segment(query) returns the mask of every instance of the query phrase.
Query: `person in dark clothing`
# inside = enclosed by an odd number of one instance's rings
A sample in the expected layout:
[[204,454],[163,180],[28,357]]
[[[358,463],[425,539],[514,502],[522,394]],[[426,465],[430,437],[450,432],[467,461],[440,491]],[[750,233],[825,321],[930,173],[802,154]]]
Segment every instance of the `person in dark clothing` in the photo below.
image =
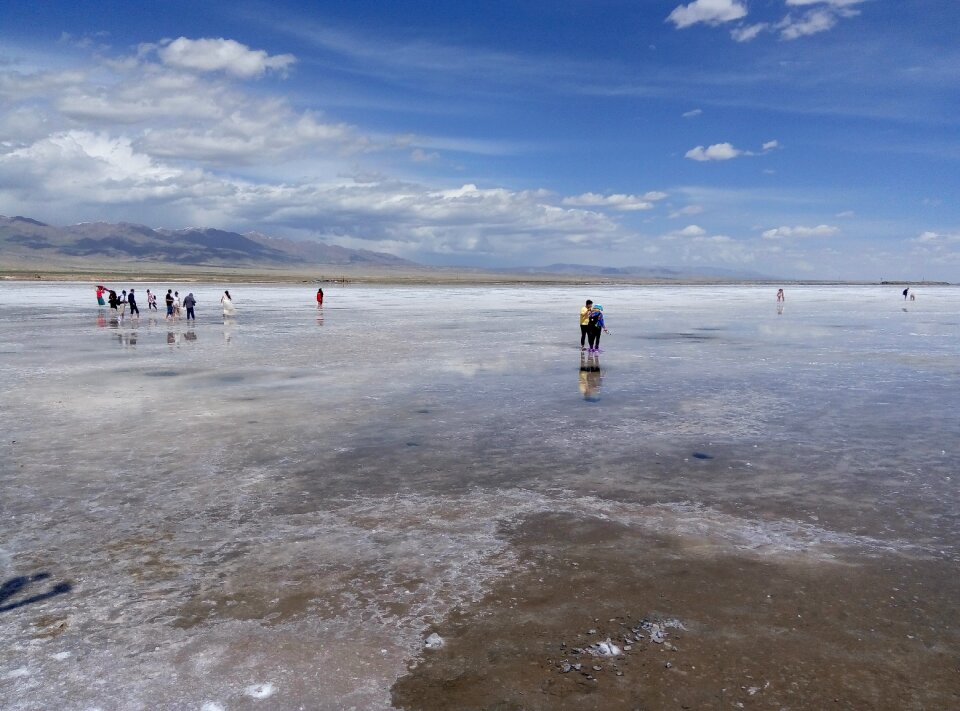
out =
[[185,297],[183,301],[183,305],[186,309],[186,316],[188,321],[192,319],[195,321],[195,314],[194,309],[196,304],[196,300],[191,292]]
[[902,293],[904,300],[907,300],[909,291],[909,287],[908,287],[904,289]]
[[170,319],[173,318],[174,310],[173,312],[174,300],[172,289],[168,289],[168,291],[165,297],[165,301],[167,310],[166,319]]
[[108,300],[109,306],[112,310],[116,311],[118,308],[118,296],[114,290],[109,290]]
[[134,290],[132,287],[128,295],[128,302],[130,310],[131,315],[135,314],[139,317],[140,313],[136,302]]
[[590,311],[589,320],[590,326],[588,332],[588,339],[589,347],[588,352],[596,353],[600,353],[600,341],[601,333],[609,333],[605,325],[603,310],[603,305],[595,304]]

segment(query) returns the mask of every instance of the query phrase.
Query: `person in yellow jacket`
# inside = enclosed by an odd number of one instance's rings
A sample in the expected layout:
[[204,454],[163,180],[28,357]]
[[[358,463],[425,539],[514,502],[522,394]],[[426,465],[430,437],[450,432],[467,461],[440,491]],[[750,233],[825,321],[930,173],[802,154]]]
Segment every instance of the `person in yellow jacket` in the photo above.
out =
[[590,325],[589,318],[593,303],[593,301],[588,299],[580,310],[581,351],[586,350],[586,344],[588,332]]

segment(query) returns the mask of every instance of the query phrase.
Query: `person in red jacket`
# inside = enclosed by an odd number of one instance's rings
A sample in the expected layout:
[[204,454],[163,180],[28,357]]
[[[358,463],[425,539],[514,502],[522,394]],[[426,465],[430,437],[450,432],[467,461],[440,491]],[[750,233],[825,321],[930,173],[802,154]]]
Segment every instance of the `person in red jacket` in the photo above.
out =
[[317,306],[322,308],[324,295],[322,288],[318,288],[316,296]]

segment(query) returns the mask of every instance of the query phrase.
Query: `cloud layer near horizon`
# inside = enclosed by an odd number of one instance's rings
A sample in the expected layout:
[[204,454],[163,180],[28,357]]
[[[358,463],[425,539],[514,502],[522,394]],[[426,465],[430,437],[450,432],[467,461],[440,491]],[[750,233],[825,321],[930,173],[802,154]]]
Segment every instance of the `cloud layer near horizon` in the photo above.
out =
[[[272,225],[289,233],[331,238],[340,243],[364,244],[410,256],[424,253],[510,256],[554,248],[588,249],[624,239],[629,232],[604,212],[648,210],[666,194],[655,190],[643,196],[590,194],[566,197],[543,190],[482,189],[473,184],[439,187],[381,175],[372,178],[356,170],[357,159],[372,153],[404,155],[414,149],[411,161],[425,160],[426,152],[416,147],[417,137],[377,135],[341,122],[328,122],[318,112],[295,109],[285,97],[259,92],[255,100],[245,81],[287,71],[297,60],[290,54],[272,56],[229,39],[181,39],[140,46],[138,54],[109,59],[99,56],[83,69],[2,73],[0,95],[17,105],[4,116],[10,138],[0,146],[0,195],[22,206],[22,211],[48,217],[75,215],[97,217],[108,208],[121,216],[125,207],[147,219],[176,211],[180,225]],[[290,172],[301,168],[308,160],[310,175],[289,180]]]

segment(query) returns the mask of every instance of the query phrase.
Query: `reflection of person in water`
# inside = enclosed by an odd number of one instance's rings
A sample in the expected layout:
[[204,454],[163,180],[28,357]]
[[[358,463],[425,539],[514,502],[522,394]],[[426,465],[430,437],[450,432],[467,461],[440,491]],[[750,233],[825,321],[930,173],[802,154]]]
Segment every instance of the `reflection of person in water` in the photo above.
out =
[[595,353],[588,354],[581,352],[579,379],[579,389],[585,400],[592,401],[598,401],[602,382],[602,373],[599,361],[599,356]]

